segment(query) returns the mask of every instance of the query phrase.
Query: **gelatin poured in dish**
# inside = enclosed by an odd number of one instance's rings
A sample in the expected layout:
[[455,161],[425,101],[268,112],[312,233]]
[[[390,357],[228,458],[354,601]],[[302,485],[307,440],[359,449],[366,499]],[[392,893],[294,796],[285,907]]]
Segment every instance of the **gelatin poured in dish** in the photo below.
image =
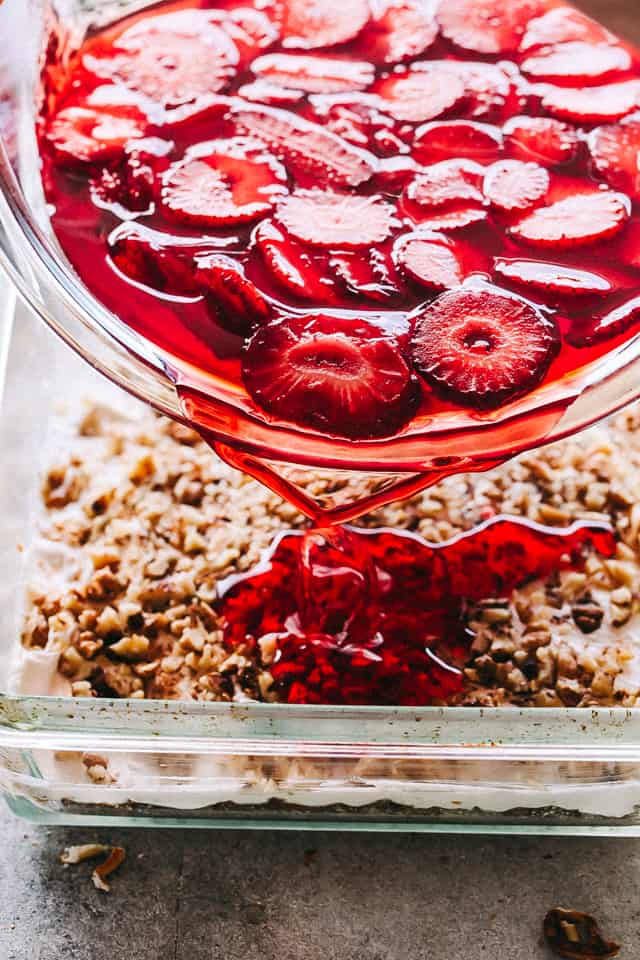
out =
[[[183,0],[161,4],[89,36],[80,49],[46,62],[39,132],[44,187],[57,239],[85,285],[121,320],[155,345],[176,382],[187,418],[233,463],[261,477],[317,519],[319,515],[268,463],[279,457],[316,466],[403,471],[409,460],[432,475],[404,481],[403,493],[456,470],[475,469],[541,441],[601,362],[636,336],[640,323],[640,178],[640,61],[637,52],[574,9],[553,0],[346,0],[332,3]],[[280,539],[263,567],[229,586],[222,600],[230,646],[276,637],[275,678],[291,701],[420,704],[450,699],[462,683],[464,601],[492,595],[578,559],[584,544],[611,552],[606,533],[550,532],[505,520],[438,550],[403,534],[316,531]],[[361,513],[372,500],[363,496],[346,515]]]

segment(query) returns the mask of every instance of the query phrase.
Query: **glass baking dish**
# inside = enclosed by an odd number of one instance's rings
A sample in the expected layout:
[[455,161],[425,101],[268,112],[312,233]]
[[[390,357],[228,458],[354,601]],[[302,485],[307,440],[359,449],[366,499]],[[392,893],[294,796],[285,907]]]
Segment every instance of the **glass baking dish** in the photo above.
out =
[[[640,713],[636,710],[323,707],[18,696],[11,692],[11,658],[17,647],[25,593],[24,551],[31,535],[41,467],[55,449],[59,403],[73,409],[86,395],[131,408],[130,398],[101,378],[44,328],[36,313],[97,368],[167,414],[180,415],[176,394],[161,358],[91,297],[66,264],[49,233],[35,161],[33,114],[44,37],[55,22],[47,0],[5,0],[0,5],[0,36],[11,37],[0,58],[0,201],[0,257],[30,309],[15,308],[10,294],[0,302],[0,446],[4,455],[0,464],[0,594],[0,788],[16,814],[44,823],[483,832],[640,835]],[[638,395],[637,362],[640,342],[636,340],[590,383],[554,431],[554,438],[572,431]],[[136,0],[55,0],[55,10],[66,30],[79,36],[88,25],[147,5]],[[82,761],[87,754],[103,757],[115,775],[111,782],[92,782]]]
[[[116,700],[12,695],[11,660],[18,641],[25,591],[26,562],[42,468],[55,454],[62,409],[77,410],[84,397],[136,412],[129,397],[91,370],[22,306],[15,312],[5,289],[0,344],[2,399],[0,422],[0,524],[3,548],[0,555],[0,787],[14,813],[44,823],[287,828],[640,835],[640,711],[620,709],[343,708],[234,703]],[[87,754],[105,757],[115,782],[93,783],[81,759]]]

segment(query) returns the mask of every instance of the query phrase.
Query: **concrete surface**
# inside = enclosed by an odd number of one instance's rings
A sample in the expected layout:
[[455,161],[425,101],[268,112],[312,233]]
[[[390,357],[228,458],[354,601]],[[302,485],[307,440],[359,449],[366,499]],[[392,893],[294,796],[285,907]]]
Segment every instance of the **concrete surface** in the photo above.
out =
[[[14,820],[0,807],[0,960],[289,960],[540,960],[551,957],[541,940],[541,921],[548,907],[561,905],[596,913],[606,934],[623,943],[622,960],[640,960],[640,841],[499,839],[329,834],[289,834],[43,829]],[[125,845],[128,859],[114,879],[111,895],[100,894],[91,884],[89,863],[65,869],[58,862],[59,852],[68,844],[97,840]],[[640,40],[640,6],[637,0],[582,0],[583,7],[630,37]]]
[[[550,960],[551,955],[541,941],[541,921],[548,908],[559,904],[596,913],[606,934],[624,944],[621,960],[640,959],[640,841],[449,838],[421,836],[191,832],[34,828],[4,816],[0,821],[0,847],[4,868],[0,877],[0,959],[5,960],[262,960]],[[129,858],[114,877],[111,894],[98,893],[91,884],[89,863],[63,869],[57,855],[66,844],[97,840],[124,844]]]

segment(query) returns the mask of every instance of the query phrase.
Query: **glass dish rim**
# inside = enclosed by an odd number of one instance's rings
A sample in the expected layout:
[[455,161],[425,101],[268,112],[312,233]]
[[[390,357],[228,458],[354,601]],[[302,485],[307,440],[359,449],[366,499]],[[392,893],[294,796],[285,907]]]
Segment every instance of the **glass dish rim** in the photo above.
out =
[[317,705],[247,702],[211,702],[13,695],[0,692],[0,747],[43,747],[52,739],[60,749],[95,751],[99,749],[196,752],[295,752],[304,747],[314,755],[326,747],[340,752],[360,750],[406,759],[411,756],[446,756],[478,760],[550,759],[585,760],[640,759],[640,707],[519,707],[515,705],[487,707],[447,706],[416,707]]

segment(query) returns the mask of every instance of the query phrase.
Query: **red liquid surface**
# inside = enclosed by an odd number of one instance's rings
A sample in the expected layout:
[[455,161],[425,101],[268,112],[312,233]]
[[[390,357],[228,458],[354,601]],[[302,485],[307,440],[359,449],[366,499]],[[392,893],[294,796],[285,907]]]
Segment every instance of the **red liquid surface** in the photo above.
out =
[[463,667],[468,658],[472,639],[465,621],[465,604],[485,598],[508,597],[513,589],[527,581],[569,567],[579,567],[587,547],[610,557],[615,551],[614,537],[605,528],[577,526],[561,532],[518,521],[500,518],[445,544],[433,547],[417,536],[389,531],[311,531],[305,534],[287,534],[277,540],[263,562],[250,573],[229,579],[218,604],[225,619],[225,642],[232,649],[241,644],[257,645],[265,636],[275,640],[276,654],[271,669],[279,696],[293,703],[424,705],[449,701],[464,688]]
[[[57,239],[82,281],[121,320],[159,348],[178,387],[186,417],[230,461],[267,482],[318,521],[320,513],[257,457],[328,467],[429,472],[432,480],[455,471],[479,469],[542,440],[580,389],[583,373],[636,335],[640,321],[640,237],[638,176],[640,71],[637,53],[556,0],[487,0],[487,29],[470,0],[444,0],[436,21],[411,0],[391,0],[373,13],[362,0],[326,5],[327,16],[310,26],[313,5],[288,0],[274,5],[185,0],[156,7],[93,36],[78,51],[50,43],[39,132],[44,187]],[[220,601],[229,648],[271,637],[277,650],[272,670],[280,696],[290,702],[420,705],[450,701],[461,691],[470,638],[464,622],[466,602],[507,594],[524,581],[579,563],[586,548],[613,553],[612,534],[589,528],[554,531],[500,519],[439,548],[400,533],[320,530],[282,536],[257,570],[228,582]],[[430,182],[463,159],[453,184]],[[554,143],[531,123],[556,122]],[[426,476],[405,481],[404,494],[427,483]],[[183,17],[169,28],[157,18],[174,12]],[[364,499],[341,514],[353,517],[370,502]]]

